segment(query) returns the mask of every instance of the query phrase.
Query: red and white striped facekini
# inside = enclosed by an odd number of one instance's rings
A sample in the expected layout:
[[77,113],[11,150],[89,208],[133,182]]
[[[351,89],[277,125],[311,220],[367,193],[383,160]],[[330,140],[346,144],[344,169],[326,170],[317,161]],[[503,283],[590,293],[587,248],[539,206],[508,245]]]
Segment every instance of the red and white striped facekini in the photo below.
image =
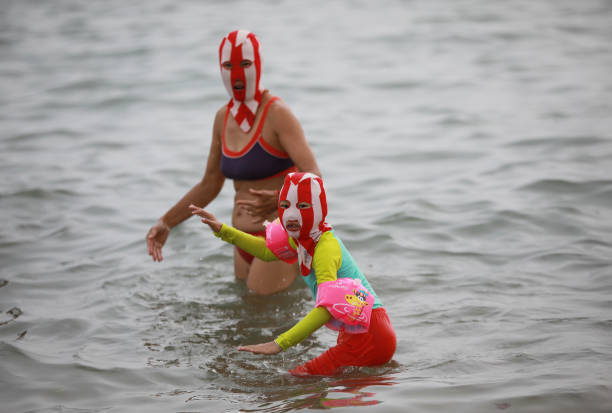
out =
[[[279,195],[279,215],[281,223],[287,232],[298,244],[298,258],[302,275],[306,276],[310,273],[315,246],[323,233],[333,228],[325,222],[327,211],[327,206],[325,190],[321,178],[311,173],[295,172],[288,174],[285,178],[284,184]],[[301,227],[299,231],[287,231],[286,223],[293,220],[298,221]],[[298,208],[299,202],[307,202],[311,204],[310,208]],[[280,207],[280,201],[288,201],[289,206],[285,208]]]
[[[224,37],[219,47],[219,56],[221,75],[224,85],[231,98],[228,104],[228,108],[241,129],[246,133],[252,128],[257,110],[263,96],[263,88],[260,81],[262,68],[262,59],[260,53],[260,45],[256,35],[246,30],[236,30]],[[242,60],[249,60],[253,63],[247,68],[241,67]],[[239,80],[244,85],[243,89],[234,89],[233,85]],[[227,62],[231,63],[231,68],[227,69],[222,65]]]

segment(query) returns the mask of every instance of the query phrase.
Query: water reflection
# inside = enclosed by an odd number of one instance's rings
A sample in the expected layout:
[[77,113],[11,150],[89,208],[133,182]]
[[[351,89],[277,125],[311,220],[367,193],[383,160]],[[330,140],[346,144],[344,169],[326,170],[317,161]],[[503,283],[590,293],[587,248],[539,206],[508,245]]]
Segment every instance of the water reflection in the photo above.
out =
[[348,377],[338,378],[311,378],[321,380],[313,384],[313,386],[303,385],[283,393],[271,397],[257,409],[241,410],[245,412],[286,412],[304,409],[330,409],[340,407],[363,406],[372,406],[380,403],[371,386],[390,386],[396,384],[393,377],[384,375],[382,376]]

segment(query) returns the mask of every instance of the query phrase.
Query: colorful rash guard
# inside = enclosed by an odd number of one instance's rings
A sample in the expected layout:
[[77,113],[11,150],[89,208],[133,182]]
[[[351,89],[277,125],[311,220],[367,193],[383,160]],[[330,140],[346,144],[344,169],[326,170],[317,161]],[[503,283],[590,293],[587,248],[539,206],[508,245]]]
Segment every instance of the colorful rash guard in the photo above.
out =
[[[323,233],[316,246],[314,252],[311,271],[308,275],[302,277],[310,289],[315,300],[317,295],[317,287],[321,282],[333,281],[339,278],[348,278],[359,279],[363,285],[375,298],[373,308],[382,307],[382,303],[369,283],[340,239],[333,230]],[[330,313],[323,307],[316,307],[311,311],[291,329],[277,337],[275,341],[284,350],[299,343],[331,319]],[[224,224],[219,232],[214,234],[227,242],[235,245],[264,261],[273,261],[278,259],[266,245],[265,240],[260,237],[256,237]],[[291,237],[290,242],[292,247],[297,248]]]

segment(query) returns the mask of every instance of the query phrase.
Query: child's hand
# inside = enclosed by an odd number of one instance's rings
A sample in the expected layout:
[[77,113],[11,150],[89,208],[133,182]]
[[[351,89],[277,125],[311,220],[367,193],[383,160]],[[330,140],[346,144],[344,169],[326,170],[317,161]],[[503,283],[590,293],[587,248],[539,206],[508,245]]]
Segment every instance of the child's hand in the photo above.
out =
[[193,215],[197,215],[202,217],[202,222],[206,224],[216,233],[220,231],[223,224],[217,220],[215,216],[208,212],[192,204],[188,207],[191,209]]
[[239,346],[237,351],[247,351],[251,352],[255,354],[264,354],[269,355],[276,354],[282,351],[282,348],[274,341],[265,343],[245,346]]

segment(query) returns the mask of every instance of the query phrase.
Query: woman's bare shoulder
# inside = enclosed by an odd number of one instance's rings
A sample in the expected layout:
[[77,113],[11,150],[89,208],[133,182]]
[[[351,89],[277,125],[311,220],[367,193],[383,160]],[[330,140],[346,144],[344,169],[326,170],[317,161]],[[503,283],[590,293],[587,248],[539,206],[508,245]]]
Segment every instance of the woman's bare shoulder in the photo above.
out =
[[227,111],[227,104],[224,104],[218,109],[215,115],[215,121],[219,120],[220,118],[222,121]]
[[269,108],[267,118],[271,124],[276,125],[275,129],[291,126],[298,122],[296,117],[293,112],[290,108],[289,105],[280,98],[272,102]]
[[286,102],[281,98],[277,96],[271,96],[271,99],[276,98],[270,105],[269,110],[269,114],[275,113],[280,113],[287,112],[291,113],[291,110]]

